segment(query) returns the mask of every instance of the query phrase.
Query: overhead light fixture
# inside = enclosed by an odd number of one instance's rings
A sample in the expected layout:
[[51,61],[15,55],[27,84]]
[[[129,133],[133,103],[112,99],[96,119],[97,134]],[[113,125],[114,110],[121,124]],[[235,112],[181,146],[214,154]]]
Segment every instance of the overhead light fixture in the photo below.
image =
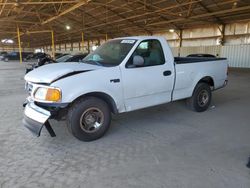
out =
[[175,30],[173,29],[169,29],[169,32],[173,33]]
[[232,8],[236,8],[238,4],[238,2],[236,0],[233,4]]
[[19,1],[17,0],[16,1],[14,4],[14,6],[17,6],[15,7],[19,6]]
[[92,50],[95,51],[98,47],[99,46],[96,45],[92,46]]
[[67,30],[70,30],[72,28],[68,25],[65,26]]
[[11,39],[3,39],[2,38],[1,43],[9,44],[13,44],[15,42]]

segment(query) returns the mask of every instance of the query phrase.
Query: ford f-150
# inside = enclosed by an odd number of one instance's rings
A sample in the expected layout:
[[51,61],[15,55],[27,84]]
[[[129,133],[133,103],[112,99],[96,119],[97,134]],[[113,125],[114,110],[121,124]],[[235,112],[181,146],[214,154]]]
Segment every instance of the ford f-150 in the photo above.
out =
[[51,136],[55,136],[55,132],[49,122],[50,119],[58,119],[62,117],[66,117],[67,125],[70,132],[77,138],[83,141],[91,141],[99,138],[105,134],[109,127],[111,122],[111,114],[127,112],[148,107],[182,99],[187,99],[188,106],[193,110],[198,112],[202,112],[209,108],[212,96],[211,91],[224,87],[227,83],[227,74],[228,64],[226,58],[188,57],[173,57],[171,50],[167,42],[163,37],[147,36],[141,36],[137,37],[129,37],[112,39],[99,47],[93,52],[88,55],[82,62],[53,64],[43,66],[32,71],[25,75],[26,87],[29,93],[25,103],[23,125],[36,135],[40,136],[41,130],[45,125]]

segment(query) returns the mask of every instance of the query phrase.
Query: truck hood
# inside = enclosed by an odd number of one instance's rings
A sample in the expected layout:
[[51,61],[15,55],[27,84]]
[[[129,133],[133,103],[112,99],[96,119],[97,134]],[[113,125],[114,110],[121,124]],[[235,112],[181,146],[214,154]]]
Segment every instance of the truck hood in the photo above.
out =
[[105,68],[101,66],[87,64],[83,63],[53,63],[55,64],[50,64],[42,66],[32,71],[25,75],[24,79],[28,82],[36,83],[40,83],[49,84],[55,81],[65,77],[77,74],[88,71],[97,70],[95,69]]

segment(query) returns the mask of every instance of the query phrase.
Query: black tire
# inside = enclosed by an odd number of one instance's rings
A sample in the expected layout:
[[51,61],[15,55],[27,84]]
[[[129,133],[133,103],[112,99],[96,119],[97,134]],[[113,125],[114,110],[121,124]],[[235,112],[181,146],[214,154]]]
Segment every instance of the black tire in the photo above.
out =
[[[111,112],[109,107],[107,103],[104,101],[98,98],[94,97],[85,97],[75,102],[69,110],[68,112],[67,121],[67,126],[69,130],[73,135],[73,136],[82,141],[92,141],[98,139],[104,135],[109,128],[111,120]],[[99,127],[94,127],[97,125]],[[88,125],[88,124],[92,124],[93,125]],[[90,122],[93,121],[95,122]]]
[[187,103],[188,107],[194,111],[199,112],[203,112],[207,110],[210,105],[212,97],[211,89],[209,85],[207,83],[201,82],[202,83],[198,83],[195,88],[193,94],[191,98],[187,99]]

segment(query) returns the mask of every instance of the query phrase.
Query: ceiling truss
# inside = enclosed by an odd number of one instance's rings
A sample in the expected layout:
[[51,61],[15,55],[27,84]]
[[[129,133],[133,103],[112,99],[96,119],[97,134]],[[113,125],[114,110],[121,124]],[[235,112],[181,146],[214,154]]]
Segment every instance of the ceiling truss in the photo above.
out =
[[[96,39],[105,38],[106,33],[110,38],[112,37],[144,34],[151,35],[156,32],[167,31],[170,29],[181,30],[188,28],[204,26],[214,24],[219,26],[238,21],[246,21],[250,20],[250,1],[240,0],[153,0],[61,0],[6,0],[0,0],[0,23],[2,26],[0,29],[0,38],[12,38],[16,40],[16,28],[19,27],[22,34],[22,41],[27,42],[33,46],[50,44],[50,37],[47,33],[42,33],[31,35],[32,31],[53,30],[55,34],[56,42],[78,40],[79,42],[83,31],[86,39]],[[66,30],[65,25],[70,25],[72,29]]]

